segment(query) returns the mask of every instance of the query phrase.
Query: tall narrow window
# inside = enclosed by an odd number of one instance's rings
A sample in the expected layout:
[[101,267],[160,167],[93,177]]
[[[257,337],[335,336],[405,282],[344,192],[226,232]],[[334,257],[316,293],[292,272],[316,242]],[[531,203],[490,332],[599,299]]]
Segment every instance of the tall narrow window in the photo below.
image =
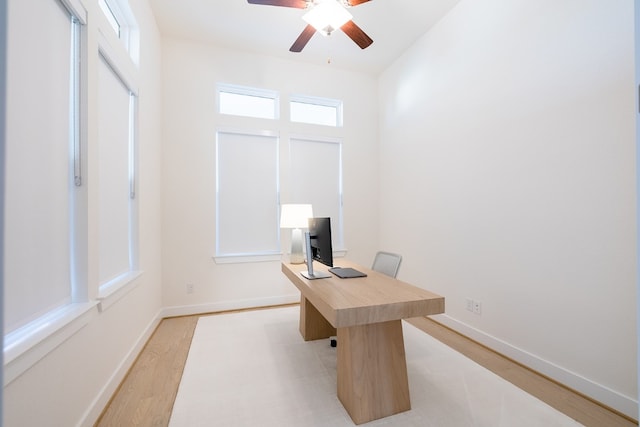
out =
[[[76,76],[79,51],[79,23],[64,6],[56,0],[38,1],[38,12],[34,13],[31,6],[25,2],[9,2],[9,11],[12,18],[9,30],[7,81],[7,119],[4,264],[5,268],[5,334],[16,333],[65,307],[74,300],[72,278],[73,205],[74,171],[73,162],[74,144],[78,141],[77,102],[79,95],[79,80]],[[12,337],[5,337],[5,350]]]
[[259,256],[279,253],[278,201],[279,182],[278,177],[278,136],[267,132],[253,133],[221,132],[217,133],[216,154],[216,256]]
[[291,178],[292,200],[300,201],[313,204],[314,217],[331,217],[333,246],[334,250],[344,249],[342,204],[342,146],[340,141],[335,139],[315,138],[304,138],[299,137],[291,139],[290,146]]
[[104,288],[118,282],[135,268],[135,194],[133,190],[135,134],[135,96],[105,58],[101,56],[98,77],[99,84],[98,153],[99,161],[98,165],[99,245],[99,272],[100,286]]

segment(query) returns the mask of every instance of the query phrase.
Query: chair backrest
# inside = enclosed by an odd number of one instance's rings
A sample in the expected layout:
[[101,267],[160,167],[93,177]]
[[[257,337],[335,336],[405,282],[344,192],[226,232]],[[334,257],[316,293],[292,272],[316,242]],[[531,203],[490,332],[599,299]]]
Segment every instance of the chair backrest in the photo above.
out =
[[389,252],[379,251],[375,256],[372,268],[375,271],[377,271],[394,278],[397,276],[402,259],[401,255]]

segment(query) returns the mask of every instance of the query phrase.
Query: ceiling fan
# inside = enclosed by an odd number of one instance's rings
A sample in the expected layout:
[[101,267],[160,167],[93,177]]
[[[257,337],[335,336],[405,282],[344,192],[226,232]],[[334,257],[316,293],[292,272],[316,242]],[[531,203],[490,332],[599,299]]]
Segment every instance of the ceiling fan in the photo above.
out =
[[308,9],[308,12],[302,17],[308,24],[290,48],[290,52],[301,52],[306,45],[315,33],[319,32],[325,36],[329,35],[334,31],[339,28],[362,49],[366,48],[374,42],[364,31],[353,22],[352,16],[346,9],[369,1],[371,0],[248,0],[248,3],[252,4],[278,6],[302,9]]

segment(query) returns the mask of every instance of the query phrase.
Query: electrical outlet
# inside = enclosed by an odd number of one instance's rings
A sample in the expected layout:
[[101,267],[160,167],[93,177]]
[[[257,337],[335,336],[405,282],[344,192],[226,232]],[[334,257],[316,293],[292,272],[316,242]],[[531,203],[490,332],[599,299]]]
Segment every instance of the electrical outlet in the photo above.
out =
[[194,284],[187,284],[186,287],[186,292],[187,294],[191,294],[194,293]]
[[467,298],[466,301],[466,310],[472,312],[473,312],[474,308],[474,303],[472,299]]
[[473,312],[478,315],[481,315],[482,310],[482,306],[481,302],[477,301],[474,301],[473,304]]

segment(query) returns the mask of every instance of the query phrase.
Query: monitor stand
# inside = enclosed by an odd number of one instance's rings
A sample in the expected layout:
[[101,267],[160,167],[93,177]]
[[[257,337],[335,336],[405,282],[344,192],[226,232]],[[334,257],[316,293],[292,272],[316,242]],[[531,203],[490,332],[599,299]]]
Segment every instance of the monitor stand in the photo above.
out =
[[[310,280],[328,278],[332,277],[331,274],[323,272],[324,271],[302,271],[301,274],[304,277]],[[313,268],[310,269],[313,270]]]
[[332,276],[328,272],[320,271],[315,271],[314,273],[313,265],[312,250],[311,252],[310,237],[309,232],[305,232],[306,253],[306,257],[307,271],[302,271],[301,275],[309,280],[328,278]]

